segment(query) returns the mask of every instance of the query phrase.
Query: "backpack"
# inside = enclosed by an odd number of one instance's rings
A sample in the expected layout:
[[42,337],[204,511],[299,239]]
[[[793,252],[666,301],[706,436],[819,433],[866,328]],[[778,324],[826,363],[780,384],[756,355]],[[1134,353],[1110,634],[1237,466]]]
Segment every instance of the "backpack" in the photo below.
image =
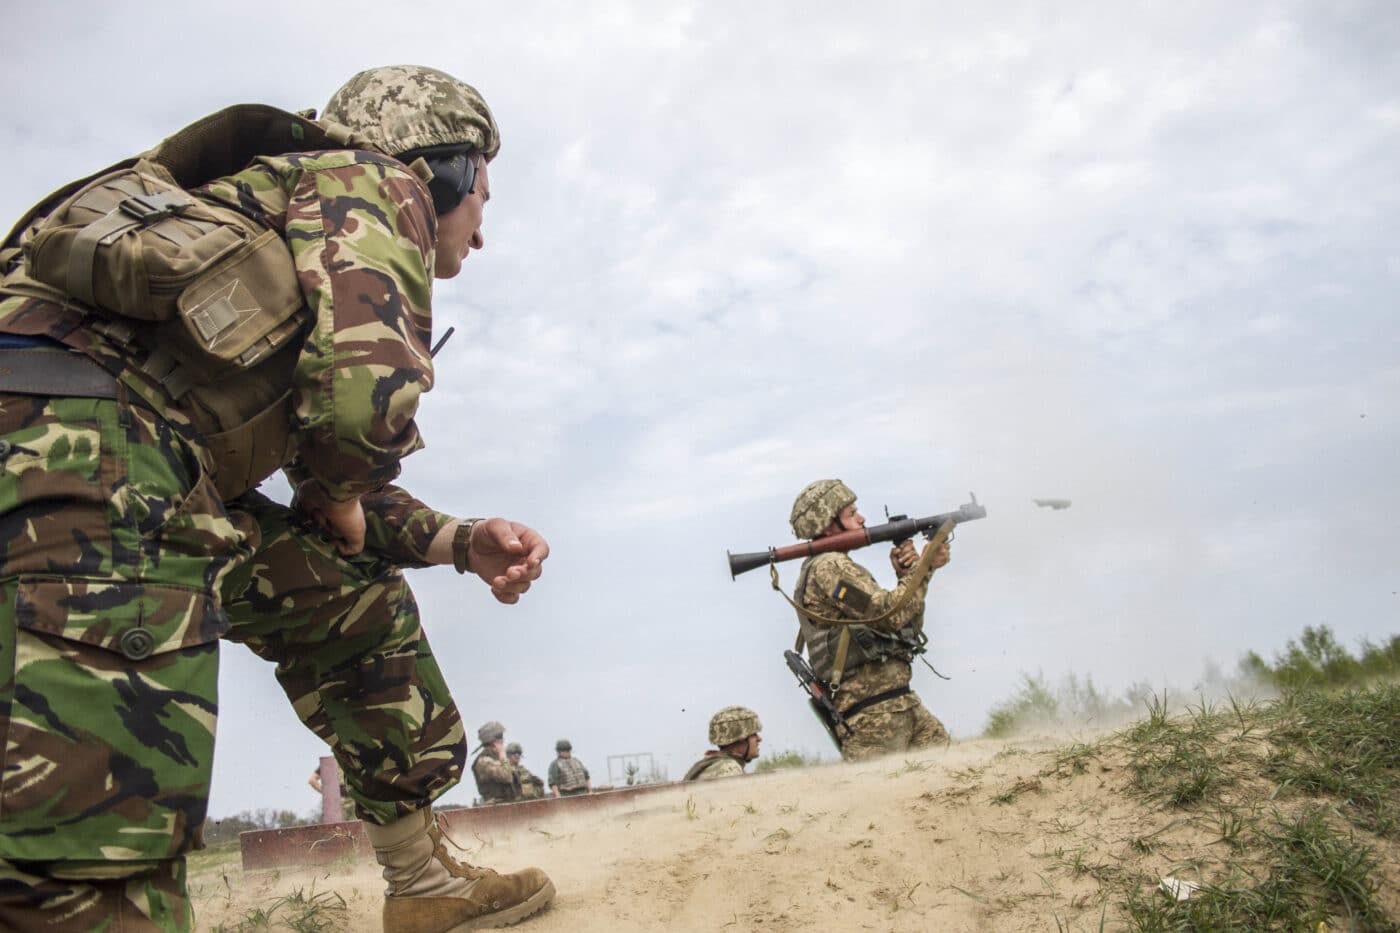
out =
[[344,129],[264,105],[245,104],[227,108],[184,128],[149,151],[66,186],[36,205],[13,229],[0,250],[4,290],[55,299],[90,312],[98,329],[133,348],[141,369],[163,380],[176,399],[195,386],[213,383],[263,361],[294,339],[308,320],[290,251],[278,232],[233,208],[203,202],[185,190],[241,170],[255,157],[301,151],[370,147]]

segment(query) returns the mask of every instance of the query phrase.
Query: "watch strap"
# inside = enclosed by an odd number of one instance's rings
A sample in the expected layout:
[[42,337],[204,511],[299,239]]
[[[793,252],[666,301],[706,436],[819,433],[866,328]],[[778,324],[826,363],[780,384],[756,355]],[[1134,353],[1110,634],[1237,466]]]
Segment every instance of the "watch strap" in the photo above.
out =
[[476,524],[484,519],[478,518],[460,520],[454,532],[452,543],[453,564],[459,574],[464,574],[470,571],[469,551],[472,533]]

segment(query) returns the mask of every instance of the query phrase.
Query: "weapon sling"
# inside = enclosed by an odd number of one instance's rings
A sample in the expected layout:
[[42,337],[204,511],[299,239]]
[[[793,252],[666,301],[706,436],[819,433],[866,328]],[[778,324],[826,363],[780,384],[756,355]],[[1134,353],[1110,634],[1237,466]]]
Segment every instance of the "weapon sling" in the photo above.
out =
[[[868,625],[885,620],[902,610],[915,591],[933,571],[933,555],[948,538],[956,523],[950,519],[943,523],[925,547],[920,559],[911,573],[904,581],[907,585],[905,591],[888,610],[872,619],[844,619],[823,617],[809,611],[800,606],[780,588],[776,562],[769,563],[771,584],[799,615],[819,624],[842,626],[838,641],[831,686],[833,693],[838,690],[843,676],[850,643],[850,625]],[[799,631],[795,651],[801,652],[803,645],[803,637]]]

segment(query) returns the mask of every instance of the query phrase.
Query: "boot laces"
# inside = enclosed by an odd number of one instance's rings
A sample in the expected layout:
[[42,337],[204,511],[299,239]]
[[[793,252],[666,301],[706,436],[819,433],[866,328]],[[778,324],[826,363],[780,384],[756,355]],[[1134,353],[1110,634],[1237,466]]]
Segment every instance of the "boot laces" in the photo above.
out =
[[438,812],[433,814],[433,824],[428,831],[434,842],[434,856],[452,876],[468,879],[472,879],[497,874],[493,869],[475,866],[464,860],[459,861],[444,845],[444,839],[460,852],[468,852],[467,848],[456,841],[448,832],[444,814]]

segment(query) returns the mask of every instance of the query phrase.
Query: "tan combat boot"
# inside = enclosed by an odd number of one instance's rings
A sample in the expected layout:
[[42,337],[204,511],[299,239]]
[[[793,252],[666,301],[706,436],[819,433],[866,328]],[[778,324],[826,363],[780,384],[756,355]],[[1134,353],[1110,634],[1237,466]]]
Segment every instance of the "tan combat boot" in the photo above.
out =
[[510,925],[536,912],[551,902],[556,890],[547,876],[537,867],[506,875],[458,862],[447,852],[442,832],[427,808],[385,826],[363,824],[389,884],[383,914],[383,933],[449,933]]

